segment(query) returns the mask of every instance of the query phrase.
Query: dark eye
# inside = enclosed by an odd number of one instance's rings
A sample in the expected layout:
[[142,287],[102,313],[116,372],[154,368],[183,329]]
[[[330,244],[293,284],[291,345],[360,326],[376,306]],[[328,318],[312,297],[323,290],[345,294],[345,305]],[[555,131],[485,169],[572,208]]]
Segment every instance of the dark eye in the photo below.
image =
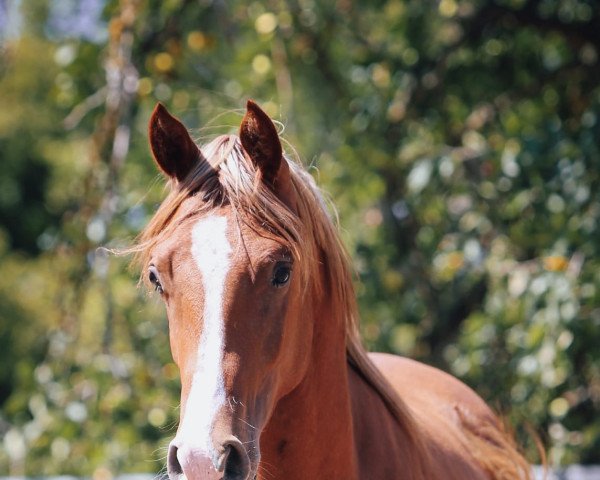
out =
[[287,284],[291,276],[292,268],[290,263],[286,262],[278,262],[275,267],[273,274],[272,281],[272,285],[276,287],[282,287]]
[[157,269],[153,266],[149,266],[148,278],[150,282],[158,293],[162,294],[164,293],[163,288],[160,282]]

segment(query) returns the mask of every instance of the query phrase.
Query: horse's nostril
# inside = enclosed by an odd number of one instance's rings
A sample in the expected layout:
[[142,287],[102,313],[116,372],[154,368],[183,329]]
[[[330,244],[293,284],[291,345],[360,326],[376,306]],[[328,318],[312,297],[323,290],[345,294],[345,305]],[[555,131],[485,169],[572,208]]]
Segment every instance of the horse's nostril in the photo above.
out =
[[181,475],[183,472],[182,468],[177,457],[177,453],[178,449],[175,445],[171,444],[169,448],[167,460],[167,471],[169,478],[173,478],[174,476]]
[[235,480],[245,480],[247,479],[250,468],[249,460],[244,448],[240,441],[236,439],[233,439],[226,442],[225,446],[227,450],[224,454],[226,456],[225,460],[225,469],[224,467],[225,478]]
[[218,458],[204,452],[200,449],[182,445],[180,450],[173,442],[169,447],[167,462],[167,472],[170,479],[175,480],[186,478],[196,480],[248,480],[250,469],[250,462],[247,454],[241,442],[235,437],[229,437],[218,450],[222,453]]

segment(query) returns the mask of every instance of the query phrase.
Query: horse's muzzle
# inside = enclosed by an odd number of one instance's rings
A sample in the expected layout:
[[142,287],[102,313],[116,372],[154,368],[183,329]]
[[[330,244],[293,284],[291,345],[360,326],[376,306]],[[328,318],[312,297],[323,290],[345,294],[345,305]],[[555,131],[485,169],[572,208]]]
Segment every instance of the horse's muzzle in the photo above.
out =
[[221,446],[218,455],[211,456],[206,452],[197,449],[171,443],[168,454],[167,469],[170,480],[179,480],[183,476],[189,480],[248,480],[250,471],[250,462],[247,454],[241,442],[236,437],[230,437]]

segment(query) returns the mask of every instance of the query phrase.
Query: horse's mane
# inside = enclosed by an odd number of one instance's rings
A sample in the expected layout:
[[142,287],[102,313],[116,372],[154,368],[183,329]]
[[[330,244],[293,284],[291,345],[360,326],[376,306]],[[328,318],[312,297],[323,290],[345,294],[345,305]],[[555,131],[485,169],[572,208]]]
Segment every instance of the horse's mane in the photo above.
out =
[[193,195],[202,198],[194,213],[211,210],[223,205],[231,205],[236,218],[265,235],[270,235],[286,243],[294,255],[295,271],[299,271],[303,284],[317,295],[327,295],[332,307],[334,318],[343,323],[345,330],[347,362],[379,395],[403,431],[409,443],[407,457],[411,463],[411,471],[415,472],[414,480],[425,480],[428,471],[429,453],[419,429],[408,407],[369,358],[360,338],[358,313],[349,258],[323,196],[312,177],[300,164],[286,155],[283,159],[288,163],[296,202],[294,213],[260,180],[260,175],[252,163],[246,159],[239,137],[235,135],[221,135],[202,148],[203,157],[182,182],[170,181],[170,192],[158,209],[129,252],[135,254],[134,262],[146,268],[151,250],[159,241],[172,233],[179,223],[172,221],[184,201]]

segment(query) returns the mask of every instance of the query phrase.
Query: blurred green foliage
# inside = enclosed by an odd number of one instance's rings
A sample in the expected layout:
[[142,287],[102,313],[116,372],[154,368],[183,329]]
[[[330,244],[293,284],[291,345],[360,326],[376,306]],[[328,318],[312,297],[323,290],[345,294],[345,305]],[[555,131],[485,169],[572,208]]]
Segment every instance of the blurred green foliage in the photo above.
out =
[[17,2],[0,0],[0,272],[0,473],[36,475],[71,473],[105,479],[118,472],[158,471],[178,419],[178,373],[169,355],[167,328],[161,304],[139,287],[126,261],[97,248],[127,246],[165,193],[146,146],[146,123],[155,101],[162,101],[203,139],[237,128],[246,98],[254,98],[285,127],[284,134],[337,204],[345,239],[354,258],[365,340],[371,348],[411,356],[443,368],[462,378],[509,418],[535,462],[536,454],[525,428],[528,424],[541,436],[553,464],[600,462],[600,118],[600,11],[596,2],[580,0],[448,0],[314,1],[108,0]]

